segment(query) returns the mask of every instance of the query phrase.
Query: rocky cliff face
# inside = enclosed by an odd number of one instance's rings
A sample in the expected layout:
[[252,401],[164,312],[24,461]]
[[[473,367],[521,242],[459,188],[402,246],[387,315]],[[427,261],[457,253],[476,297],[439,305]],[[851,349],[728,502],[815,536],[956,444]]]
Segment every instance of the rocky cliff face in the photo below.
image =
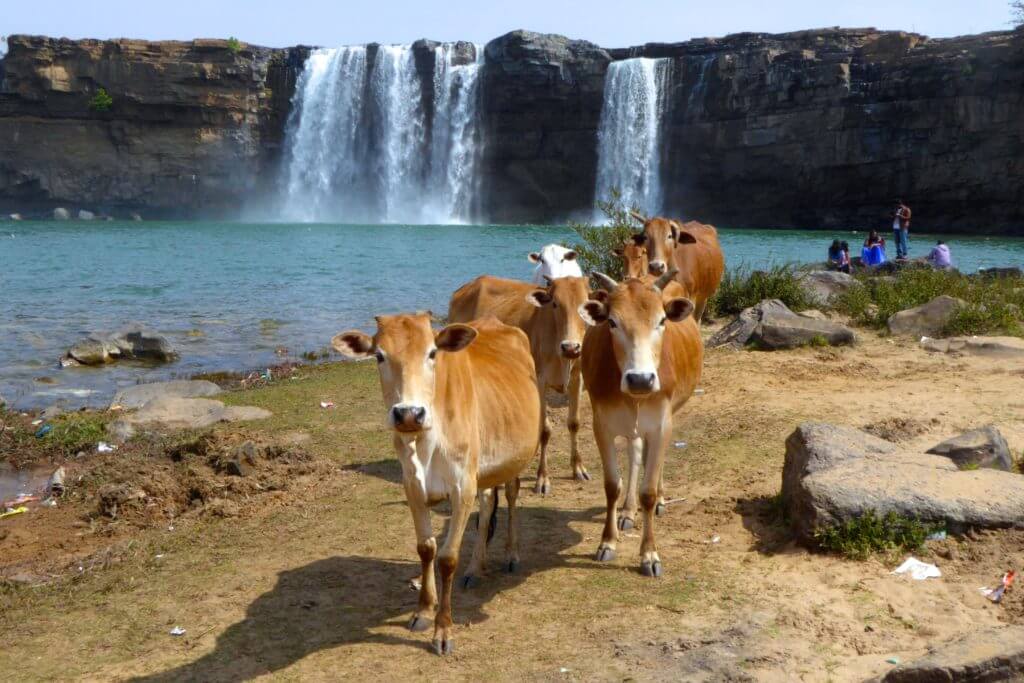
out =
[[[672,63],[661,165],[668,213],[727,226],[768,227],[884,227],[894,198],[903,197],[912,206],[917,230],[1024,233],[1024,30],[941,40],[871,29],[830,29],[779,35],[753,34],[608,50],[583,41],[519,31],[495,39],[486,46],[482,93],[481,219],[508,222],[549,222],[592,212],[597,161],[597,138],[606,72],[611,61],[639,56],[668,58]],[[60,205],[162,214],[193,215],[235,211],[253,194],[266,193],[274,178],[292,91],[309,49],[274,50],[245,46],[233,51],[226,42],[71,41],[15,36],[0,67],[0,211]],[[88,102],[102,86],[114,100],[108,112],[91,110]],[[428,75],[428,51],[416,57]]]

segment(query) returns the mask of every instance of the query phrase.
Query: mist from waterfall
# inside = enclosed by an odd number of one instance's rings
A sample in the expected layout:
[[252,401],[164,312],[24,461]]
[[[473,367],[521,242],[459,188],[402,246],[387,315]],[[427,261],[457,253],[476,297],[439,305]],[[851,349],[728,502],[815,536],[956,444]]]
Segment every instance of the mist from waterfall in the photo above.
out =
[[364,46],[313,50],[299,76],[286,129],[280,216],[284,220],[386,223],[454,223],[471,221],[476,196],[481,129],[479,122],[479,75],[483,60],[482,46],[474,46],[473,58],[468,61],[464,45],[446,43],[434,46],[432,82],[424,83],[416,65],[416,51],[410,46],[379,46],[371,57]]
[[611,62],[605,78],[604,96],[598,132],[598,168],[596,184],[596,199],[608,200],[617,188],[626,207],[636,207],[648,215],[660,213],[663,207],[663,190],[660,176],[663,118],[666,107],[670,59],[635,58]]

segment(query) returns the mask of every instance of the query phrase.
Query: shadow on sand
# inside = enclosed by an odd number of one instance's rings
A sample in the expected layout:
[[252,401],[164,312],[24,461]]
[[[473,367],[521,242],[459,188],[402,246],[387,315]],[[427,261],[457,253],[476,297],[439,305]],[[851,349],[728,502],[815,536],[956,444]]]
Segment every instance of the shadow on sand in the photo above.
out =
[[[409,581],[419,573],[419,561],[397,561],[356,556],[335,556],[281,572],[274,587],[250,603],[244,619],[228,627],[218,636],[215,649],[197,660],[157,674],[132,679],[138,681],[243,681],[283,669],[317,651],[358,643],[378,643],[430,651],[430,632],[413,634],[404,627],[416,604],[417,596]],[[573,523],[593,523],[603,517],[603,507],[577,512],[530,508],[521,510],[521,556],[524,564],[517,574],[504,574],[498,569],[504,548],[506,516],[501,510],[499,530],[488,549],[489,572],[481,586],[470,589],[456,588],[452,612],[457,625],[482,622],[488,618],[483,609],[498,593],[512,588],[537,573],[580,562],[579,555],[564,552],[580,543],[582,535],[569,526]],[[466,568],[476,535],[474,526],[465,534],[459,574]],[[593,562],[594,571],[613,568]]]

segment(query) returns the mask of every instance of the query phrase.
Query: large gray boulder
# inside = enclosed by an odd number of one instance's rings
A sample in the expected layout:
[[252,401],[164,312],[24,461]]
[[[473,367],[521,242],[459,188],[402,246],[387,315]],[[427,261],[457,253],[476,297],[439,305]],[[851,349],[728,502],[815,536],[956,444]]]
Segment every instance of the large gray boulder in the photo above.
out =
[[53,209],[53,218],[56,220],[65,221],[71,219],[71,214],[69,210],[65,208],[60,207]]
[[1015,465],[1006,440],[994,425],[989,425],[979,429],[971,430],[933,446],[927,453],[949,457],[960,469],[969,466],[983,467],[1013,472]]
[[84,365],[100,365],[114,361],[120,358],[122,354],[121,348],[110,339],[97,337],[90,337],[76,343],[68,350],[66,357],[74,360]]
[[1024,339],[1016,337],[998,336],[964,336],[942,339],[924,339],[921,344],[925,350],[940,353],[962,354],[1011,359],[1016,358],[1024,358]]
[[117,439],[121,441],[127,440],[141,428],[155,429],[160,431],[204,428],[220,422],[234,422],[269,418],[273,414],[262,408],[246,406],[225,406],[222,402],[204,398],[185,398],[166,396],[150,400],[139,410],[119,418],[108,427],[108,431]]
[[893,444],[856,429],[819,423],[803,423],[788,437],[783,471],[782,494],[795,530],[802,540],[811,541],[816,528],[844,523],[872,511],[880,515],[892,513],[926,522],[943,522],[953,532],[970,527],[991,528],[1024,528],[1024,476],[990,469],[961,471],[950,458],[904,450]]
[[855,343],[857,337],[850,328],[832,321],[817,319],[794,313],[779,300],[773,299],[764,301],[741,312],[735,320],[710,338],[707,343],[707,347],[729,346],[741,348],[749,344],[768,350],[777,350],[795,348],[822,340],[833,346]]
[[806,293],[814,304],[820,306],[829,306],[836,297],[851,289],[863,286],[860,282],[848,274],[837,271],[830,271],[821,270],[817,271],[810,271],[802,276],[801,282]]
[[963,300],[946,295],[941,295],[927,303],[920,306],[895,313],[888,320],[888,330],[895,335],[907,335],[916,337],[927,336],[935,336],[941,333],[943,329],[955,313],[966,304]]
[[171,381],[135,385],[119,391],[110,404],[110,408],[131,409],[141,408],[150,401],[163,397],[196,398],[213,396],[222,392],[221,387],[211,382],[203,380],[175,380]]
[[90,221],[95,219],[95,215],[93,212],[83,209],[78,212],[78,219],[85,221]]
[[129,328],[111,335],[94,335],[78,342],[68,350],[66,357],[85,365],[100,365],[122,359],[150,360],[156,362],[170,362],[178,358],[178,354],[166,337],[147,331],[142,328]]
[[884,683],[977,682],[1020,680],[1024,677],[1024,626],[1013,625],[991,627],[974,630],[947,643],[931,646],[927,655],[917,660],[901,665],[890,671],[881,679]]

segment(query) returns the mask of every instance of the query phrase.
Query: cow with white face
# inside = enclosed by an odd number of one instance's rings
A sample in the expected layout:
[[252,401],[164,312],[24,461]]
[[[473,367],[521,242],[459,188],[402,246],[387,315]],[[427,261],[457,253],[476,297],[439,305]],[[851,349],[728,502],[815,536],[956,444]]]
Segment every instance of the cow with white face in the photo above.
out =
[[[492,319],[464,324],[452,324],[435,333],[429,313],[377,317],[377,333],[372,337],[354,330],[335,335],[331,346],[349,358],[376,358],[384,400],[386,425],[393,431],[393,444],[402,468],[403,484],[415,527],[422,572],[418,609],[407,626],[416,632],[427,629],[434,614],[434,651],[448,655],[453,649],[451,604],[452,590],[462,539],[475,497],[479,494],[478,538],[466,577],[466,586],[483,573],[489,522],[496,507],[496,487],[504,484],[509,508],[509,526],[505,567],[513,572],[519,563],[516,509],[520,473],[536,452],[540,413],[528,340],[523,332]],[[438,550],[431,523],[429,507],[447,499],[451,504],[451,515],[444,545]],[[442,583],[439,608],[434,575],[435,556]]]
[[531,262],[537,264],[533,274],[532,283],[540,285],[544,285],[550,280],[563,277],[582,277],[583,275],[577,260],[577,252],[556,244],[549,244],[541,249],[540,252],[532,252],[527,256]]
[[602,458],[606,499],[606,521],[597,555],[599,562],[614,559],[618,539],[617,502],[622,491],[614,439],[621,436],[628,442],[631,500],[627,498],[625,512],[636,511],[635,490],[640,468],[644,469],[639,497],[644,516],[641,549],[641,572],[648,576],[661,576],[662,567],[655,543],[654,522],[662,470],[672,431],[672,418],[692,394],[700,378],[704,346],[692,314],[695,306],[689,298],[679,297],[665,300],[662,290],[675,275],[670,271],[652,283],[632,278],[620,284],[602,274],[593,275],[609,294],[604,300],[588,300],[578,311],[589,327],[584,340],[582,359],[583,379],[592,404],[595,439]]

